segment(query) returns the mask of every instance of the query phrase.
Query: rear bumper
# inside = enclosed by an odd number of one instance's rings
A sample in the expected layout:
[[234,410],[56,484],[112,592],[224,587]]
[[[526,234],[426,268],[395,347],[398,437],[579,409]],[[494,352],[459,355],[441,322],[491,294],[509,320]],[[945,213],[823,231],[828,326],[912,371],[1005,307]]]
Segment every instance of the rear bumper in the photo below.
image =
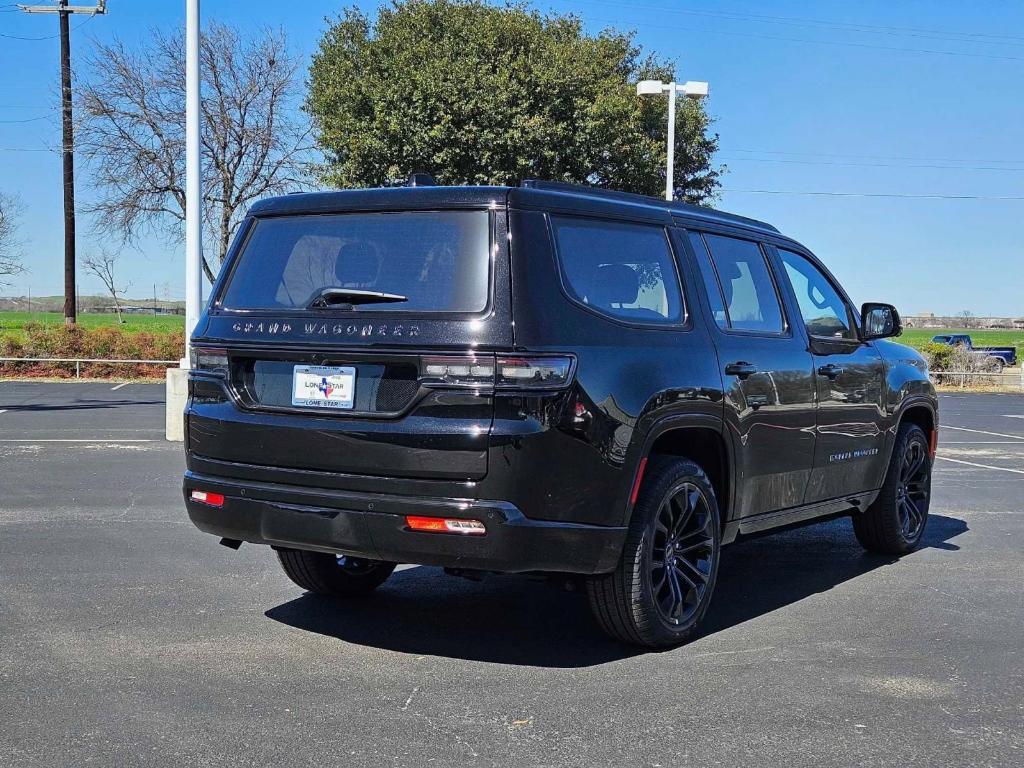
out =
[[[322,489],[247,481],[243,483],[188,471],[185,475],[183,487],[186,506],[192,522],[201,530],[217,536],[261,544],[338,553],[393,562],[504,572],[564,572],[588,574],[608,572],[616,566],[626,534],[626,528],[529,520],[511,503],[498,501],[416,497]],[[406,514],[480,520],[487,527],[485,536],[410,531],[405,525]],[[225,498],[222,508],[191,501],[192,489],[222,494]]]

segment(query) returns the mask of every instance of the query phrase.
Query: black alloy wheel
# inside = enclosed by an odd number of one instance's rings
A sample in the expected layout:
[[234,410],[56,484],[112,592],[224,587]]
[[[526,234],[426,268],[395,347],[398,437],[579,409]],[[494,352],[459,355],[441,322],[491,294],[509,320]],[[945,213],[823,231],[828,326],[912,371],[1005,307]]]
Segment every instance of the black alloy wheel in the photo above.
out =
[[921,426],[905,422],[899,427],[885,480],[874,502],[865,511],[853,513],[853,526],[857,539],[866,550],[880,554],[899,555],[909,553],[920,543],[927,523],[930,501],[932,460],[928,438]]
[[667,497],[659,508],[655,523],[649,571],[654,598],[663,619],[673,625],[685,624],[698,609],[707,591],[710,578],[715,569],[717,550],[711,528],[713,520],[707,500],[699,487],[693,483],[684,482]]
[[927,513],[930,488],[930,464],[927,453],[927,447],[918,441],[908,441],[900,466],[896,495],[897,510],[902,534],[907,542],[916,543],[923,531]]
[[586,584],[591,608],[597,622],[606,633],[624,643],[652,648],[682,644],[695,635],[711,601],[718,570],[721,536],[719,510],[715,490],[702,468],[692,460],[670,456],[651,457],[632,513],[619,565],[611,572],[590,577]]

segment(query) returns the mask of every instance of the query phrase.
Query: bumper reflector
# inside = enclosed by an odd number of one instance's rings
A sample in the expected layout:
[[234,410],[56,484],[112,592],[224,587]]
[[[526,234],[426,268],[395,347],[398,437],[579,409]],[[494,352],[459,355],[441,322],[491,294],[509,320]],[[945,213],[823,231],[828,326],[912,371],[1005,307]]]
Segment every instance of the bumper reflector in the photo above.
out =
[[435,517],[415,516],[406,516],[406,523],[409,529],[422,532],[453,533],[468,535],[484,535],[486,531],[484,524],[477,520],[455,519],[448,519]]
[[222,507],[224,503],[225,499],[223,494],[216,493],[198,490],[193,490],[190,495],[191,500],[211,506],[216,507]]

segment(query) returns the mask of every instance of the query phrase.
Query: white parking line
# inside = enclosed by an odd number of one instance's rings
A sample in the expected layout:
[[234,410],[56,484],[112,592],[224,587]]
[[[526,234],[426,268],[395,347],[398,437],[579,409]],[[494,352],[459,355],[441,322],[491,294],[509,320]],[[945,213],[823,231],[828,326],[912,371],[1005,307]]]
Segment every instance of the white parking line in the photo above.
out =
[[161,442],[155,439],[134,439],[112,438],[95,438],[91,439],[79,438],[71,439],[65,438],[61,439],[49,438],[25,438],[21,439],[13,438],[7,439],[0,439],[0,443],[138,443]]
[[131,382],[125,382],[120,384],[119,384],[111,388],[111,391],[116,391],[128,385]]
[[1016,414],[1004,414],[1003,417],[1007,418],[1024,419],[1024,415]]
[[986,441],[982,440],[976,441],[970,440],[972,441],[942,441],[942,446],[955,445],[1014,445],[1020,447],[1023,445],[1019,442],[1005,440],[995,441]]
[[946,457],[937,455],[936,458],[942,460],[971,466],[985,469],[1002,471],[1019,474],[1024,474],[1024,470],[999,467]]
[[981,430],[944,425],[940,425],[940,432],[943,430],[953,430],[969,432],[982,434],[999,437],[1011,438],[1017,440],[1024,440],[1024,436],[993,432]]
[[6,409],[0,409],[0,414],[6,413],[7,412]]

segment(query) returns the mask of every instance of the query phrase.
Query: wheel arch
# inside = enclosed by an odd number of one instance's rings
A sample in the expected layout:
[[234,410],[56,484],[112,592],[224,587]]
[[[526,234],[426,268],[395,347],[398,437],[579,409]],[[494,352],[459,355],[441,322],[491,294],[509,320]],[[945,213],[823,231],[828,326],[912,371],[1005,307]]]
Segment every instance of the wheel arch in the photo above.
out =
[[[930,448],[933,454],[936,443],[938,426],[936,412],[932,403],[924,399],[917,399],[906,403],[901,410],[895,426],[896,431],[904,423],[912,423],[922,428],[929,442]],[[892,444],[895,445],[895,433],[894,431]]]
[[633,509],[633,493],[643,481],[643,475],[650,458],[661,455],[676,456],[694,461],[705,471],[717,496],[722,526],[729,520],[735,489],[735,465],[732,446],[725,433],[725,425],[720,419],[708,416],[693,416],[668,418],[656,423],[646,434],[642,449],[634,460],[623,523],[628,525]]

